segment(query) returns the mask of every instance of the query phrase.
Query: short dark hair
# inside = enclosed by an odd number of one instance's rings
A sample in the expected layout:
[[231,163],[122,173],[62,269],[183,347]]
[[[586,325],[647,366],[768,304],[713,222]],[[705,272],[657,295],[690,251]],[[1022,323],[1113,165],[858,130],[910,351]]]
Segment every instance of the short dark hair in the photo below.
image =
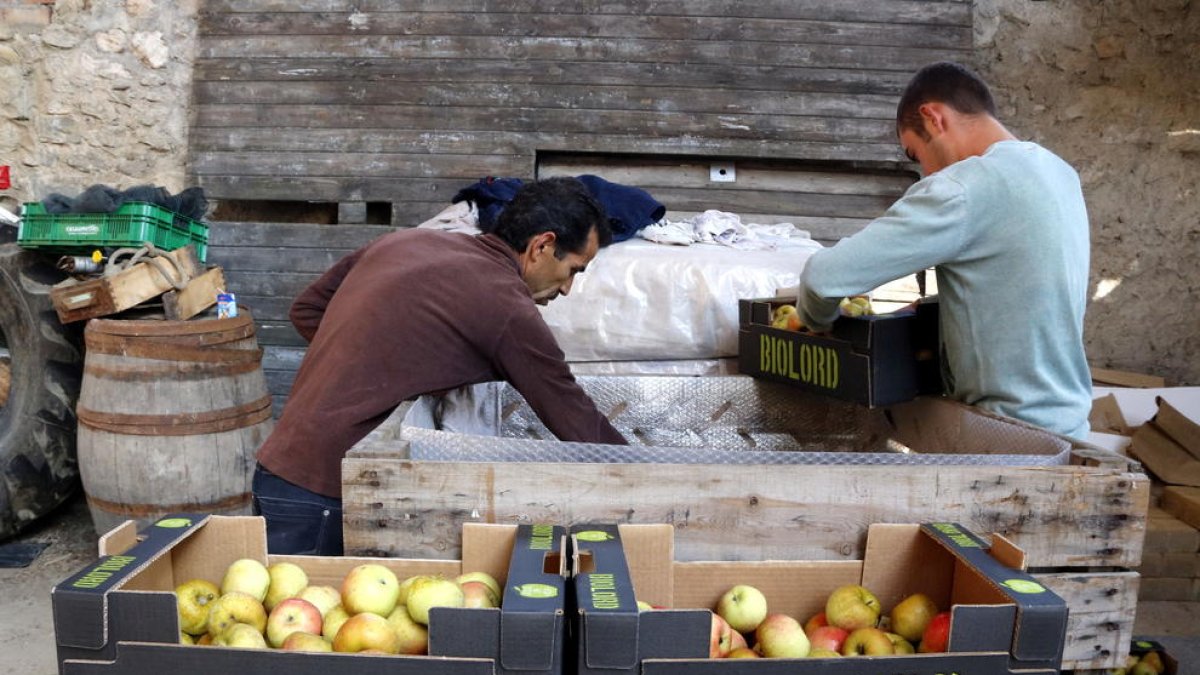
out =
[[554,232],[556,236],[556,256],[561,259],[568,253],[580,253],[586,248],[590,232],[596,230],[600,246],[607,246],[612,240],[612,234],[604,208],[578,179],[568,177],[554,177],[524,184],[500,213],[493,233],[511,246],[516,252],[523,252],[533,237],[547,231]]
[[919,110],[920,106],[929,102],[938,102],[948,105],[959,113],[974,115],[984,113],[996,117],[995,103],[987,84],[977,75],[962,65],[954,62],[937,62],[921,68],[910,81],[904,90],[897,108],[897,131],[910,130],[927,139]]

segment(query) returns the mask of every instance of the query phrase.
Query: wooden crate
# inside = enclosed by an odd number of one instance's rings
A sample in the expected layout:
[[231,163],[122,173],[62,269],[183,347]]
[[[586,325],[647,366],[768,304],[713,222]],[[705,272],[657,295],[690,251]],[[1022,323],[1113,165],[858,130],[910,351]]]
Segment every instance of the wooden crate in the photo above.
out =
[[979,533],[1002,533],[1026,551],[1030,572],[1067,600],[1071,610],[1064,668],[1106,668],[1122,659],[1132,636],[1139,575],[1128,569],[1140,564],[1150,493],[1150,483],[1138,464],[1109,451],[1078,445],[1068,466],[795,466],[461,462],[415,461],[408,457],[398,412],[352,449],[342,464],[346,554],[415,557],[452,557],[457,554],[459,528],[466,522],[549,522],[566,525],[586,522],[671,523],[676,527],[675,550],[679,560],[862,559],[867,526],[876,522],[956,521]]

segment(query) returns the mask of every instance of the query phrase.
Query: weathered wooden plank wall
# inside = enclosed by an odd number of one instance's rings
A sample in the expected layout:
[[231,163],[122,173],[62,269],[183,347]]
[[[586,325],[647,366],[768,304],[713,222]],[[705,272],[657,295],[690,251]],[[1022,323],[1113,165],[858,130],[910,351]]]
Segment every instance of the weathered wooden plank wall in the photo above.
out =
[[[899,92],[915,68],[941,58],[971,60],[971,3],[966,0],[509,0],[209,0],[202,8],[194,81],[189,177],[214,199],[391,203],[393,225],[416,225],[446,206],[456,190],[488,174],[520,177],[589,172],[649,189],[676,215],[716,208],[755,217],[758,222],[792,221],[821,239],[837,240],[879,213],[913,180],[894,141],[894,108]],[[273,394],[285,394],[300,353],[300,340],[287,323],[286,310],[294,294],[340,255],[385,231],[362,225],[297,226],[217,224],[210,259],[224,267],[229,284],[257,312]],[[728,184],[706,181],[708,163],[736,162],[739,180]]]

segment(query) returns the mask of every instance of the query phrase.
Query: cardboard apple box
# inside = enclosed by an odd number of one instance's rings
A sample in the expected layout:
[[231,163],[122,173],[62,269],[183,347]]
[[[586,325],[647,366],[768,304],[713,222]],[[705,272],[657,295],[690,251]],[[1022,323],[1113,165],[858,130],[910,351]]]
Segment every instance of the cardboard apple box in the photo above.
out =
[[[849,675],[971,673],[975,675],[1058,672],[1065,643],[1067,610],[1063,600],[1022,572],[1023,552],[998,535],[990,545],[953,523],[920,525],[875,524],[870,527],[863,561],[674,562],[672,525],[589,525],[572,527],[572,562],[576,607],[572,614],[570,638],[575,645],[577,671],[582,675],[619,672],[672,675],[789,673],[794,674],[841,673]],[[748,584],[765,593],[769,612],[788,614],[802,623],[823,609],[830,593],[839,586],[859,583],[874,592],[886,612],[910,593],[923,592],[952,614],[948,653],[820,659],[708,659],[711,613],[723,593],[736,584]],[[638,612],[635,600],[669,609]]]
[[[181,675],[286,672],[290,675],[326,675],[335,672],[353,675],[400,674],[491,675],[510,672],[560,674],[565,633],[566,572],[565,529],[557,526],[471,524],[463,527],[461,560],[440,560],[268,555],[263,518],[184,514],[162,518],[139,533],[131,520],[100,538],[100,558],[52,589],[52,604],[60,674]],[[430,613],[428,657],[309,652],[180,645],[175,586],[200,577],[219,583],[227,566],[239,558],[252,558],[267,564],[284,561],[296,563],[307,572],[310,585],[340,585],[347,572],[366,562],[384,564],[401,579],[420,574],[435,574],[453,578],[464,572],[485,571],[504,586],[502,609],[433,608]]]

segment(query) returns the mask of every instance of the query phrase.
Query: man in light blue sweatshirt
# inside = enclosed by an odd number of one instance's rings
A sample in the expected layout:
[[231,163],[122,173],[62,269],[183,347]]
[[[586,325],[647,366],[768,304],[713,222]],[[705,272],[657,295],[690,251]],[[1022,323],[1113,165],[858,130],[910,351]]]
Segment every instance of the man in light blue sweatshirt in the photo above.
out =
[[935,63],[920,70],[906,87],[897,110],[898,137],[906,155],[921,166],[923,176],[884,215],[853,236],[810,257],[802,275],[797,308],[806,327],[817,332],[827,330],[838,315],[838,303],[843,297],[864,293],[882,284],[935,265],[939,295],[943,379],[949,397],[1079,439],[1087,438],[1092,386],[1082,338],[1089,269],[1089,224],[1078,175],[1065,161],[1037,144],[1017,140],[996,118],[994,101],[984,81],[957,63]]

